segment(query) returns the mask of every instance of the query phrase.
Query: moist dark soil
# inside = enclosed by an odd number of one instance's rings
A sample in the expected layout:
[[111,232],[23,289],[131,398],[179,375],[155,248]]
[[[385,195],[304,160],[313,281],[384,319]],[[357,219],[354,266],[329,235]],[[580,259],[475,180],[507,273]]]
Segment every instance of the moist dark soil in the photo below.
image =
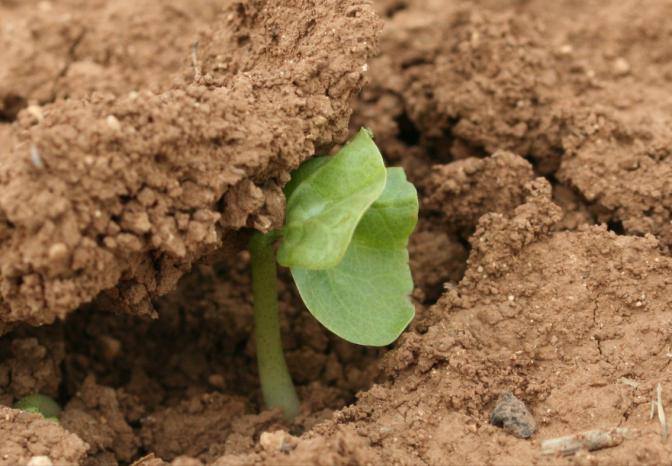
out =
[[[420,0],[320,1],[0,0],[0,465],[220,465],[671,464],[672,445],[653,401],[672,415],[672,25],[672,3],[665,1]],[[286,272],[280,274],[281,325],[288,363],[302,400],[302,414],[291,424],[262,406],[256,370],[247,243],[251,230],[267,231],[283,224],[284,199],[281,188],[301,161],[336,148],[361,126],[371,127],[388,164],[403,166],[420,194],[421,218],[410,244],[417,318],[394,345],[379,349],[354,346],[327,332],[304,308]],[[588,431],[618,428],[627,429],[613,447],[563,456],[541,453],[543,440]],[[65,408],[59,424],[10,408],[16,400],[35,391],[54,397]],[[490,423],[493,411],[514,396],[520,420]]]

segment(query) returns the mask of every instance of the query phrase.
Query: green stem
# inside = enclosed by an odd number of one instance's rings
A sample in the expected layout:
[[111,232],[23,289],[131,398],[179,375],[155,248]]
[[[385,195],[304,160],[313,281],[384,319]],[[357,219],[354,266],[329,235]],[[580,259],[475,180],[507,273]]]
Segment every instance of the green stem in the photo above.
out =
[[255,232],[250,241],[249,247],[252,260],[252,283],[253,289],[257,355],[258,368],[264,401],[269,408],[281,407],[287,419],[293,419],[299,413],[300,403],[285,361],[282,346],[278,310],[277,287],[277,271],[275,254],[273,248],[273,243],[278,234],[271,233],[264,235]]

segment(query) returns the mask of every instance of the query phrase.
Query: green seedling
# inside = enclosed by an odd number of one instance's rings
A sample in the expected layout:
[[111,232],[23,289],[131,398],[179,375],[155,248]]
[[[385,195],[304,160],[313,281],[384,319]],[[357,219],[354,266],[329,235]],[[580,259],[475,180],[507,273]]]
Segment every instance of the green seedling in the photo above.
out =
[[25,411],[42,415],[45,419],[50,420],[58,423],[61,412],[61,408],[54,400],[47,396],[39,394],[32,394],[21,399],[14,404],[14,408]]
[[333,333],[355,344],[374,346],[384,346],[394,342],[414,317],[414,308],[409,298],[413,285],[408,259],[408,239],[417,224],[418,210],[417,192],[401,168],[386,168],[380,153],[367,129],[363,129],[334,156],[311,159],[296,170],[285,189],[286,202],[286,221],[283,229],[263,234],[256,232],[250,240],[258,367],[264,400],[268,407],[282,409],[289,420],[299,413],[299,401],[283,355],[278,316],[276,256],[274,246],[279,241],[277,263],[290,269],[300,296],[313,316]]

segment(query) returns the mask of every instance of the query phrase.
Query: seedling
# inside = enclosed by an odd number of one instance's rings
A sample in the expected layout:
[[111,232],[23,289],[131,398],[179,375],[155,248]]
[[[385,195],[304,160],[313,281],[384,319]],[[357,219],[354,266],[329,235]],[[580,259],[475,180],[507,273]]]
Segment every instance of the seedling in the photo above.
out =
[[299,401],[283,355],[278,316],[277,271],[274,244],[279,241],[277,261],[281,266],[289,267],[300,296],[313,316],[333,333],[355,344],[374,346],[384,346],[396,340],[414,316],[414,308],[409,298],[413,283],[408,261],[407,241],[417,222],[418,210],[417,192],[401,168],[385,168],[382,157],[368,129],[363,129],[334,156],[311,159],[296,170],[285,189],[286,202],[286,223],[282,229],[264,234],[256,232],[250,241],[258,365],[263,396],[267,407],[281,407],[289,420],[299,413]]
[[61,412],[61,408],[54,400],[47,396],[39,394],[32,394],[21,399],[14,404],[14,408],[17,409],[42,415],[45,419],[50,420],[58,423]]

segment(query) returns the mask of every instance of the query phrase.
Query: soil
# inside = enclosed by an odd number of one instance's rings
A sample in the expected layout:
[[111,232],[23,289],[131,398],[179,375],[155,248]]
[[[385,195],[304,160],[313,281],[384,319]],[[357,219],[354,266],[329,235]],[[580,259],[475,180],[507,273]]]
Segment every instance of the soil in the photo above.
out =
[[[672,414],[672,101],[671,3],[663,1],[422,0],[232,1],[0,1],[0,315],[0,464],[111,465],[220,465],[671,464],[672,446],[651,406],[660,385],[662,406]],[[314,154],[331,150],[363,124],[371,128],[389,164],[403,166],[419,191],[422,217],[410,245],[417,319],[392,347],[379,349],[351,346],[323,329],[302,306],[287,274],[282,271],[280,290],[283,341],[302,402],[301,416],[291,424],[262,406],[256,373],[247,241],[251,229],[266,231],[281,225],[284,200],[281,190],[292,169]],[[563,456],[542,454],[543,439],[618,427],[628,430],[615,447]],[[17,399],[36,391],[54,397],[65,408],[59,424],[9,408]],[[501,400],[515,400],[515,409],[504,410]]]
[[[176,281],[194,262],[228,242],[226,233],[247,226],[264,231],[282,225],[284,200],[279,187],[288,180],[289,172],[317,151],[346,136],[351,98],[361,85],[366,61],[374,45],[378,22],[370,8],[333,1],[321,7],[282,6],[253,1],[233,4],[222,12],[218,27],[193,37],[194,47],[181,47],[186,59],[190,54],[193,60],[166,90],[155,92],[151,88],[126,93],[100,92],[85,98],[57,99],[51,104],[18,114],[15,131],[18,140],[3,151],[0,167],[0,234],[3,239],[0,249],[0,319],[4,322],[50,323],[103,292],[112,307],[148,317],[156,314],[150,299],[174,289]],[[131,30],[126,37],[108,39],[134,51],[126,66],[135,70],[143,48],[136,47]],[[12,39],[25,46],[25,38],[14,36],[8,39],[10,71],[15,61],[25,63],[26,57],[13,50]],[[0,98],[7,110],[21,91],[0,84]],[[70,57],[83,41],[87,31],[75,35],[67,49]],[[111,22],[116,17],[91,3],[91,13]],[[21,100],[41,103],[41,95],[28,90]],[[82,61],[94,59],[99,54],[84,48]],[[72,64],[68,60],[62,73],[67,79]],[[338,29],[352,30],[352,34],[335,34]],[[9,20],[5,30],[20,27]],[[158,3],[153,8],[172,9]],[[69,28],[76,24],[63,18]],[[162,37],[161,29],[151,39]],[[183,34],[179,27],[171,34]],[[114,74],[116,66],[105,71]]]

